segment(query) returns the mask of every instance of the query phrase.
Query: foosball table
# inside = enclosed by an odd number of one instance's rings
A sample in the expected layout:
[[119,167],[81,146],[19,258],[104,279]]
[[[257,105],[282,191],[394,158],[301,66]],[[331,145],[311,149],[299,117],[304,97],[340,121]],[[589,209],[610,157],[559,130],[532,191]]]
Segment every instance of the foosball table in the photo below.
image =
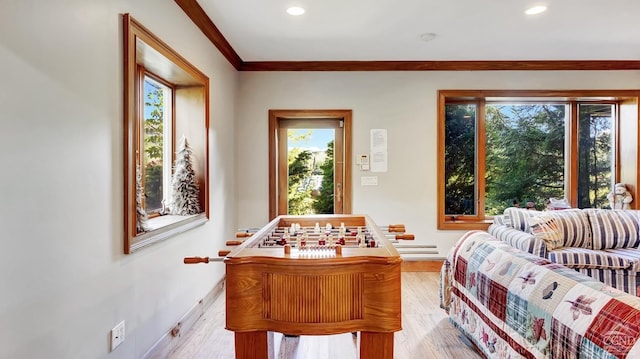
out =
[[[285,215],[276,218],[265,226],[252,233],[224,258],[226,269],[226,328],[234,332],[236,358],[268,358],[273,331],[289,335],[324,335],[360,332],[360,359],[393,358],[394,332],[401,330],[401,257],[380,228],[367,215],[338,215],[292,216]],[[195,257],[185,259],[185,263],[209,262],[215,259]]]

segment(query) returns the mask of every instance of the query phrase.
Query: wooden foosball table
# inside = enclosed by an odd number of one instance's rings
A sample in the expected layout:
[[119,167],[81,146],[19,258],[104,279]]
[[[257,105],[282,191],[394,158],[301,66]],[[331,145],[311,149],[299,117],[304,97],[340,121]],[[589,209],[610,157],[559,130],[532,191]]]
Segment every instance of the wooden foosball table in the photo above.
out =
[[[225,257],[226,273],[226,328],[234,332],[236,358],[269,358],[269,332],[279,332],[288,335],[327,335],[360,331],[360,359],[393,358],[394,332],[401,330],[401,257],[376,224],[367,215],[322,215],[318,216],[280,216],[251,235]],[[185,258],[185,263],[208,262],[209,258]]]

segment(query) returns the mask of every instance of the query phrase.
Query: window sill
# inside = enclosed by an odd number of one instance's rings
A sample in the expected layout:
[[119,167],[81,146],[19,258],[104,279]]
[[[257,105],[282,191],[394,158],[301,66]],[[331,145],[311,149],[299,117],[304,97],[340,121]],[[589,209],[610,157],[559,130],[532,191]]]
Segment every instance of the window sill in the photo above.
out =
[[478,220],[474,221],[468,220],[461,220],[453,221],[450,220],[446,221],[439,221],[438,225],[438,229],[441,230],[487,230],[489,226],[493,223],[493,220]]
[[159,229],[163,227],[172,225],[182,221],[186,221],[198,215],[178,216],[180,215],[164,215],[148,219],[147,224],[149,227],[149,232]]
[[135,237],[135,241],[131,246],[130,252],[133,252],[158,241],[164,240],[171,237],[189,230],[196,227],[204,224],[208,219],[205,212],[199,214],[186,216],[170,215],[161,216],[152,218],[147,221],[147,224],[150,228],[150,230]]

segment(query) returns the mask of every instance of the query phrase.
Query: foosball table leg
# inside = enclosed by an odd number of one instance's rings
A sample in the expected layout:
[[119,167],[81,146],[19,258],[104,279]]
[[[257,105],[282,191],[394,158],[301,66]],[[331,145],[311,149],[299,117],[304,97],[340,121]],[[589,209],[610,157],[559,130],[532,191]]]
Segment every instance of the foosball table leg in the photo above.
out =
[[375,359],[393,359],[394,343],[394,332],[386,333],[362,331],[360,334],[360,358]]
[[256,331],[252,332],[235,332],[235,359],[272,359],[274,355],[269,355],[268,335],[267,331]]

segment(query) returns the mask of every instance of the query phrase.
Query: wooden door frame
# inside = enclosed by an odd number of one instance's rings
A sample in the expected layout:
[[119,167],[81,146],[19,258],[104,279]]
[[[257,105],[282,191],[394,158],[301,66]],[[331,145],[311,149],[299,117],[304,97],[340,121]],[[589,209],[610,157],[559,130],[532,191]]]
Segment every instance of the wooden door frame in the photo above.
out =
[[269,129],[268,133],[269,155],[269,218],[274,219],[278,214],[278,176],[277,172],[278,164],[278,147],[283,145],[278,143],[278,132],[280,128],[279,123],[280,119],[314,119],[319,120],[326,119],[343,121],[343,157],[341,162],[337,158],[334,162],[335,166],[342,162],[343,177],[342,188],[343,214],[350,214],[352,209],[351,196],[352,198],[352,143],[351,139],[352,135],[352,110],[341,110],[337,109],[321,110],[297,110],[269,110]]

